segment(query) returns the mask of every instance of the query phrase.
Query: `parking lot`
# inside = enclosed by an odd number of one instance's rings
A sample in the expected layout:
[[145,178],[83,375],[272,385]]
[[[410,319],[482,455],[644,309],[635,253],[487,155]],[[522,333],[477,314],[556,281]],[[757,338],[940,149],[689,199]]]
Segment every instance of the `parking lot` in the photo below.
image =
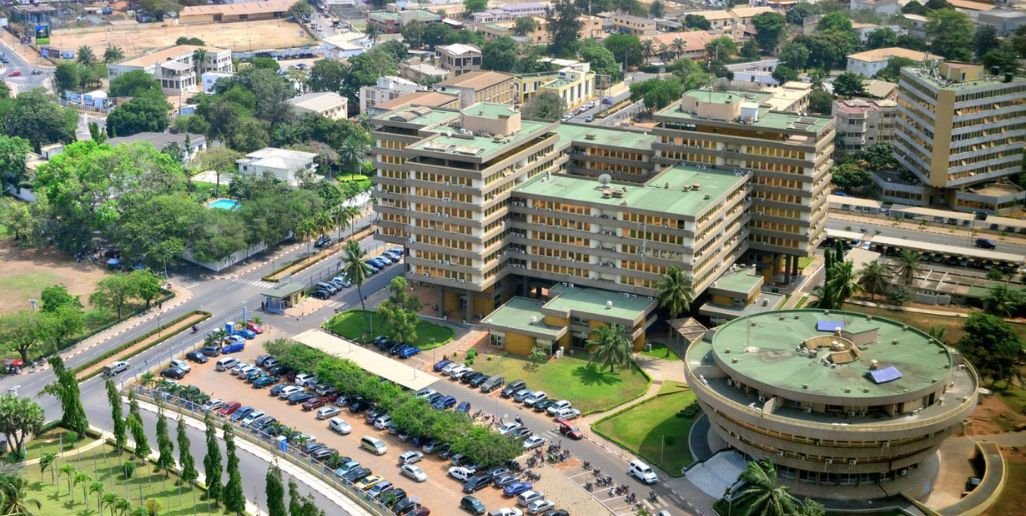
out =
[[[427,481],[420,483],[399,475],[398,455],[415,448],[410,444],[404,443],[386,430],[379,430],[364,422],[363,414],[353,414],[345,409],[340,416],[352,426],[352,433],[344,436],[330,431],[326,420],[316,420],[314,411],[304,412],[299,405],[288,405],[283,401],[269,395],[268,388],[254,389],[249,384],[227,372],[216,372],[214,366],[216,358],[205,364],[192,364],[192,370],[182,382],[196,387],[216,398],[240,403],[263,411],[299,431],[313,436],[320,442],[339,451],[341,455],[353,458],[376,475],[388,480],[437,514],[449,514],[457,512],[460,500],[464,495],[461,490],[462,483],[448,477],[447,472],[452,463],[429,454],[419,464],[427,475]],[[515,506],[515,499],[504,498],[500,489],[487,487],[473,494],[490,510]],[[230,356],[251,364],[263,351],[262,343],[281,336],[272,331],[248,342],[245,350]],[[363,436],[374,436],[385,442],[388,447],[388,452],[380,456],[374,455],[358,447]]]

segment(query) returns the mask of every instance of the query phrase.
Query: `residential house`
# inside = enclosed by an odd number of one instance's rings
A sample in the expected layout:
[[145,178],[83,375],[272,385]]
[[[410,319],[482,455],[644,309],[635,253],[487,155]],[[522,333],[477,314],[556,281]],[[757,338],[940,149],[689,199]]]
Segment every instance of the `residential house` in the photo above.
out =
[[175,145],[180,150],[183,164],[193,160],[197,154],[207,148],[207,141],[205,135],[188,133],[150,132],[141,132],[130,136],[109,138],[107,142],[113,146],[123,144],[148,143],[158,150],[163,150]]
[[385,76],[378,78],[375,85],[361,87],[359,92],[360,106],[360,114],[367,113],[378,104],[391,100],[400,96],[418,91],[420,88],[418,84],[410,80],[394,76]]
[[942,56],[931,54],[927,52],[908,49],[900,47],[885,47],[847,55],[847,71],[857,73],[867,78],[872,78],[887,66],[891,58],[899,57],[909,59],[921,64],[931,62],[937,62],[943,60]]
[[304,174],[313,174],[316,170],[317,166],[314,161],[318,154],[312,153],[268,147],[256,151],[247,154],[244,158],[237,160],[238,168],[241,174],[258,177],[271,176],[293,186],[297,186],[300,181],[300,176]]
[[977,20],[978,24],[991,26],[995,28],[999,36],[1006,36],[1014,32],[1021,27],[1026,26],[1026,12],[1014,10],[1000,9],[995,9],[979,13]]
[[612,16],[610,20],[612,31],[627,34],[633,34],[639,36],[651,35],[657,33],[657,24],[656,20],[646,17],[640,17],[622,13],[617,13]]
[[334,92],[313,92],[287,100],[294,114],[298,117],[309,115],[319,115],[334,120],[339,120],[348,118],[348,100],[346,97]]
[[471,20],[475,23],[488,23],[510,21],[516,20],[517,18],[535,16],[544,16],[550,4],[543,2],[524,2],[507,4],[483,11],[471,14]]
[[453,76],[458,76],[468,72],[476,71],[481,69],[482,57],[481,49],[476,46],[467,44],[454,44],[450,45],[440,45],[436,47],[436,55],[440,63],[442,68],[452,73]]
[[438,83],[443,81],[449,76],[449,72],[429,62],[421,61],[419,62],[413,62],[401,63],[399,73],[402,78],[407,79],[415,83],[429,85]]
[[[174,94],[187,91],[197,91],[201,85],[197,76],[207,72],[231,73],[232,69],[231,50],[191,45],[178,45],[113,64],[107,64],[110,80],[131,71],[141,70],[157,78],[166,93]],[[201,52],[203,57],[202,64],[193,61]]]
[[832,113],[836,120],[836,126],[837,134],[836,145],[839,150],[854,151],[862,150],[868,146],[879,143],[889,143],[894,139],[897,116],[897,103],[892,100],[853,98],[834,100],[832,108]]

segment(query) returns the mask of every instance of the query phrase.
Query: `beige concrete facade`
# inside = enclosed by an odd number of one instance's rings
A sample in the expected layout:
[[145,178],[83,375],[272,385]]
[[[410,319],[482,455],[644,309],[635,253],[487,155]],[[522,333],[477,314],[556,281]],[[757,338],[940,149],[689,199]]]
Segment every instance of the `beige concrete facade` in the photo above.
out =
[[851,99],[834,100],[832,112],[836,120],[838,136],[838,140],[843,150],[850,151],[862,150],[867,146],[879,143],[889,143],[893,140],[896,128],[897,104],[893,101],[855,98]]

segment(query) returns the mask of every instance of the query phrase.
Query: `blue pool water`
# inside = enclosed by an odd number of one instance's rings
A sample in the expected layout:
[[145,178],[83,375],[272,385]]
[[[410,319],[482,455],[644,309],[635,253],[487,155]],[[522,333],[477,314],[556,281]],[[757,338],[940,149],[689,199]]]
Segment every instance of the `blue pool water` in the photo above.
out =
[[230,199],[222,198],[208,203],[208,207],[217,209],[226,210],[230,211],[237,210],[240,206],[238,201]]

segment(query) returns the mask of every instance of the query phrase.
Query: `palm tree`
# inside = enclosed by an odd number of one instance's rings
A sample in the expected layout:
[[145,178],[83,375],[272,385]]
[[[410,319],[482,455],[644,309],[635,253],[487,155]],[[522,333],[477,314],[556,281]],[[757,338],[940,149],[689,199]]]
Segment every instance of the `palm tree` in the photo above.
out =
[[102,497],[102,506],[109,508],[111,512],[111,516],[114,516],[114,512],[118,501],[120,497],[115,493],[105,493]]
[[60,469],[59,473],[67,478],[69,490],[70,495],[72,491],[72,482],[77,471],[72,465],[68,464],[63,464]]
[[651,39],[646,39],[641,41],[641,45],[643,57],[646,62],[655,54],[655,42]]
[[87,498],[88,494],[87,491],[89,484],[93,481],[92,477],[85,473],[80,471],[79,471],[74,474],[73,482],[76,487],[80,485],[82,486],[83,498],[83,504],[87,503]]
[[657,53],[660,57],[663,62],[667,61],[671,53],[670,48],[665,44],[661,43],[658,48]]
[[1022,297],[1018,290],[1010,289],[1006,284],[1000,284],[991,288],[986,296],[982,300],[985,312],[1002,317],[1008,317],[1017,312],[1019,308],[1023,303]]
[[350,173],[359,173],[361,169],[360,165],[365,157],[368,147],[366,139],[354,134],[347,137],[342,143],[339,153],[339,158],[345,170]]
[[296,236],[302,241],[305,240],[308,244],[308,253],[312,252],[312,238],[318,231],[315,222],[312,218],[306,218],[301,220],[297,226],[295,232]]
[[668,48],[674,53],[675,58],[679,59],[681,55],[686,51],[687,45],[683,39],[678,37],[673,40]]
[[833,296],[830,305],[836,308],[841,308],[846,301],[859,290],[859,286],[855,279],[855,275],[852,262],[846,261],[835,265],[831,279],[830,291]]
[[858,273],[857,278],[858,285],[863,291],[868,292],[875,298],[877,294],[885,293],[889,289],[891,281],[891,271],[879,261],[869,263]]
[[76,59],[78,63],[84,66],[90,66],[96,62],[96,57],[91,47],[87,46],[80,46],[77,52]]
[[615,324],[597,327],[592,332],[592,338],[588,340],[588,344],[594,348],[592,352],[591,361],[598,362],[602,365],[608,365],[611,373],[615,366],[623,366],[629,363],[631,355],[631,342],[623,326]]
[[205,67],[205,60],[207,53],[204,48],[197,48],[193,53],[193,65],[195,69],[197,75],[202,75],[203,71]]
[[49,469],[51,472],[51,483],[56,485],[55,472],[55,464],[57,457],[57,452],[48,452],[41,455],[39,465],[41,478],[45,471]]
[[366,318],[368,330],[368,335],[373,334],[373,320],[371,314],[366,311],[365,303],[365,299],[362,293],[362,286],[369,275],[369,267],[364,261],[365,253],[356,240],[349,240],[344,250],[343,265],[342,269],[348,278],[357,288],[362,310]]
[[27,498],[26,489],[28,485],[28,481],[23,478],[12,475],[2,475],[0,478],[0,498],[2,502],[3,515],[33,516],[35,514],[31,508],[32,506],[37,510],[41,510],[42,506],[40,500]]
[[659,306],[668,310],[671,319],[676,319],[681,314],[689,311],[693,300],[693,286],[692,277],[684,273],[678,266],[672,266],[664,275],[657,286]]
[[907,286],[911,286],[914,281],[919,268],[920,252],[908,249],[902,249],[896,258],[895,272],[903,285]]
[[97,504],[97,510],[98,514],[102,512],[102,508],[104,493],[104,483],[101,481],[93,481],[89,486],[88,490],[90,494],[96,494]]
[[125,515],[131,510],[132,506],[130,501],[124,498],[119,497],[115,504],[115,508],[118,514]]
[[943,343],[946,331],[946,327],[940,326],[931,326],[927,332],[929,336]]
[[124,59],[124,54],[121,48],[116,46],[108,46],[104,52],[104,62],[109,64],[110,63],[114,63]]
[[777,475],[774,465],[768,461],[753,461],[748,463],[745,471],[741,474],[740,479],[744,482],[743,486],[732,499],[731,503],[747,501],[748,513],[766,516],[787,516],[798,514],[801,503],[784,486],[780,486],[777,481]]

